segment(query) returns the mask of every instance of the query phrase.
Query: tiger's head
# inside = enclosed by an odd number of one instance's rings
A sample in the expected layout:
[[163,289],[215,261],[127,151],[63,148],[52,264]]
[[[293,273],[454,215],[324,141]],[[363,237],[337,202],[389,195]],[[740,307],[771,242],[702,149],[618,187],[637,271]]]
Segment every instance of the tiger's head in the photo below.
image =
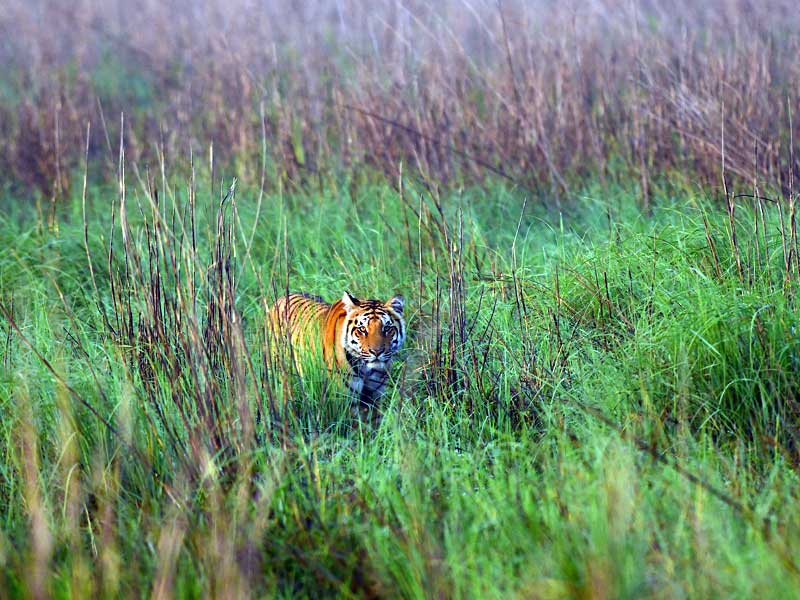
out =
[[359,300],[346,291],[341,299],[346,314],[341,332],[341,342],[351,366],[361,365],[370,369],[385,370],[405,339],[406,329],[403,316],[404,298],[400,295],[395,296],[385,303],[377,300]]

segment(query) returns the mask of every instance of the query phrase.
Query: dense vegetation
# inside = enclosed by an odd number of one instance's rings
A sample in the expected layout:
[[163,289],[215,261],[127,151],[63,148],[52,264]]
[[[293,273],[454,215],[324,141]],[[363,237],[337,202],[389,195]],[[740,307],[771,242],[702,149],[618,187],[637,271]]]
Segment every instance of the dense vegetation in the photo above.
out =
[[[0,597],[421,597],[496,598],[795,597],[800,590],[800,307],[800,246],[797,233],[799,14],[789,0],[661,3],[476,1],[419,2],[326,0],[253,6],[249,1],[81,2],[68,11],[53,2],[9,0],[0,12],[0,428]],[[318,368],[297,369],[295,354],[265,328],[266,308],[285,290],[313,292],[333,301],[346,290],[366,298],[405,294],[409,336],[379,411],[355,418],[341,380]]]
[[[498,184],[441,195],[417,180],[404,181],[401,189],[343,179],[299,193],[258,196],[255,189],[220,190],[175,181],[158,200],[146,182],[125,192],[90,186],[86,207],[86,243],[80,201],[70,205],[55,231],[11,208],[0,227],[0,284],[3,314],[0,587],[11,595],[178,594],[313,596],[603,597],[792,596],[798,590],[798,414],[797,256],[776,207],[766,201],[738,206],[734,247],[728,215],[687,190],[664,191],[651,218],[638,216],[635,191],[587,187],[583,210],[557,218],[530,205],[523,194]],[[288,286],[336,298],[346,288],[371,297],[406,293],[411,334],[379,420],[354,422],[340,385],[320,374],[298,379],[290,362],[267,352],[263,322],[265,303]]]
[[314,0],[254,3],[249,0],[171,0],[133,4],[86,0],[69,9],[48,0],[7,0],[0,18],[0,122],[0,179],[56,200],[68,196],[69,173],[83,160],[87,121],[93,126],[88,150],[91,160],[113,172],[123,112],[128,156],[133,161],[175,165],[191,151],[206,158],[211,145],[218,164],[233,165],[238,176],[258,176],[265,136],[269,170],[275,180],[316,181],[332,169],[373,167],[396,179],[401,161],[442,184],[482,181],[486,174],[510,178],[536,190],[542,201],[568,203],[582,187],[577,178],[637,180],[641,187],[639,202],[645,206],[653,195],[652,182],[668,171],[682,171],[704,184],[718,184],[723,146],[729,175],[766,180],[775,187],[788,184],[791,137],[800,138],[798,79],[800,72],[800,16],[793,0],[632,1],[586,0],[565,3],[546,0]]

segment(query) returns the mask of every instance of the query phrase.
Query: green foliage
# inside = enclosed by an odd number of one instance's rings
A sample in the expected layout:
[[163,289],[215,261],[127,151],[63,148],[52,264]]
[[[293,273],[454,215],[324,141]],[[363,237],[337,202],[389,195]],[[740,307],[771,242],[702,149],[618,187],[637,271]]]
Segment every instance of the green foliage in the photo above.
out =
[[134,63],[121,60],[117,49],[105,49],[101,59],[91,74],[93,88],[101,100],[106,101],[112,100],[121,102],[127,106],[134,106],[145,111],[152,110],[156,102],[157,96],[155,85],[144,68],[138,66]]
[[[402,194],[384,184],[352,184],[343,177],[316,191],[268,194],[258,207],[256,189],[241,189],[218,210],[199,200],[191,220],[187,185],[155,206],[144,192],[127,190],[128,251],[123,246],[119,203],[112,228],[105,195],[89,203],[88,246],[95,274],[89,272],[80,219],[64,218],[56,232],[25,218],[0,217],[0,449],[0,588],[13,597],[35,592],[37,584],[54,597],[138,596],[162,589],[186,598],[225,594],[285,597],[793,597],[798,591],[798,394],[797,273],[786,274],[778,218],[771,207],[754,235],[754,212],[739,207],[737,250],[730,245],[727,216],[684,191],[656,198],[652,219],[638,215],[635,196],[622,187],[586,187],[579,212],[554,216],[498,183],[441,197],[408,180]],[[410,335],[378,419],[354,419],[343,386],[321,367],[298,373],[266,350],[265,307],[288,287],[334,300],[346,289],[366,298],[405,293]],[[215,321],[196,346],[180,346],[226,288],[214,284],[214,264],[230,249],[233,305],[242,318],[242,336],[221,349],[206,344],[231,321]],[[141,337],[141,327],[174,302],[181,317],[167,336]],[[216,386],[212,400],[199,388],[198,368],[207,368]],[[218,411],[215,432],[198,415],[209,405]],[[117,317],[130,307],[130,338]],[[229,361],[245,356],[255,365],[239,369]],[[219,216],[228,232],[219,251]],[[107,267],[112,230],[115,255]]]

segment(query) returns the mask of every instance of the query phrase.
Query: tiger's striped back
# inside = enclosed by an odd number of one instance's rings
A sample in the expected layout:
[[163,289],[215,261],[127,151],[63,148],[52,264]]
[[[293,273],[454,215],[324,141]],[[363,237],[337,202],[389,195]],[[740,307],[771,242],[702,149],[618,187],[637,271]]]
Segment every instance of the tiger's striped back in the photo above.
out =
[[383,394],[394,355],[405,339],[406,327],[403,317],[404,301],[403,296],[395,296],[387,302],[372,300],[361,301],[346,292],[342,298],[331,304],[316,296],[294,293],[278,299],[270,309],[268,315],[274,335],[281,339],[289,339],[299,361],[298,366],[302,373],[302,360],[310,355],[321,355],[328,367],[348,372],[348,386],[362,404],[371,405]]

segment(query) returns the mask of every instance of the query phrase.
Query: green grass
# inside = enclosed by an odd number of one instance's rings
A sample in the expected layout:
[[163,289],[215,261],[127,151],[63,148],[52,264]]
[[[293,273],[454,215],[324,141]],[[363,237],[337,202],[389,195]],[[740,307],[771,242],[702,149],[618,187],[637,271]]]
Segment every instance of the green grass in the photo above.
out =
[[[189,252],[186,183],[175,181],[179,196],[161,201],[163,244],[140,274],[126,274],[118,204],[111,274],[107,265],[112,191],[90,189],[89,240],[97,291],[88,270],[79,198],[63,208],[57,231],[49,231],[11,201],[0,225],[0,300],[19,330],[0,318],[0,588],[10,597],[41,593],[57,597],[146,596],[159,590],[180,596],[353,597],[561,598],[566,597],[794,597],[799,592],[798,389],[797,275],[786,278],[777,213],[767,208],[766,237],[752,235],[753,213],[744,205],[736,212],[743,274],[738,273],[724,213],[685,191],[658,197],[652,217],[638,215],[634,189],[587,188],[580,212],[558,215],[541,211],[533,199],[498,184],[435,198],[409,180],[402,197],[388,185],[330,181],[323,190],[267,194],[255,222],[257,190],[243,185],[225,205],[221,253],[230,252],[232,287],[243,330],[223,335],[224,349],[188,343],[193,323],[202,329],[209,302],[222,293],[212,280],[217,208],[200,189],[196,209],[197,253]],[[264,309],[287,286],[335,300],[346,289],[364,298],[406,294],[409,335],[379,420],[354,423],[340,384],[315,371],[300,378],[265,350]],[[139,326],[153,322],[149,299],[154,273],[162,277],[162,308],[175,298],[182,320],[146,344]],[[147,258],[145,224],[157,220],[145,194],[129,187],[130,257]],[[125,335],[114,317],[130,307],[134,327]],[[205,402],[218,411],[211,427],[200,415]],[[706,217],[715,253],[702,222]]]

